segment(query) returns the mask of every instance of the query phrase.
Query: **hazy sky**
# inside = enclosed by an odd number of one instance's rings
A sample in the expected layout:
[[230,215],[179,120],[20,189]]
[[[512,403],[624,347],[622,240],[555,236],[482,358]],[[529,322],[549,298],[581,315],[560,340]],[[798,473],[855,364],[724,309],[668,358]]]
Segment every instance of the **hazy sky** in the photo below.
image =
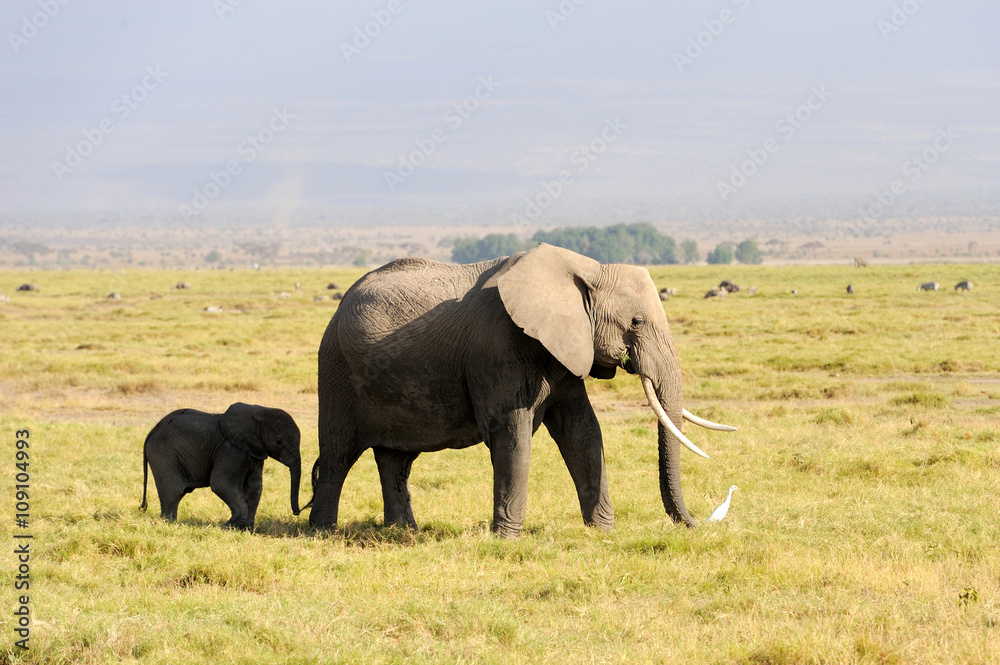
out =
[[1000,197],[1000,3],[983,0],[847,0],[821,3],[784,0],[534,1],[380,0],[372,2],[173,0],[169,3],[61,0],[6,0],[0,14],[0,216],[33,211],[117,212],[148,209],[167,220],[209,219],[236,206],[278,206],[290,212],[379,205],[403,211],[432,206],[487,206],[502,218],[540,226],[578,210],[609,209],[627,217],[636,210],[707,216],[787,215],[789,210],[845,215],[995,210]]

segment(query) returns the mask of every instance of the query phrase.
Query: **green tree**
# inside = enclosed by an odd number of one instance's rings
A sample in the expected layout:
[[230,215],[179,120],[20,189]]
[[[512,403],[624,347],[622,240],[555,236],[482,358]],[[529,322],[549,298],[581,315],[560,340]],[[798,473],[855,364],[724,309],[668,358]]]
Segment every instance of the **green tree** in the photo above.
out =
[[470,263],[487,260],[516,253],[526,248],[524,243],[515,234],[490,234],[480,239],[469,237],[463,237],[457,238],[453,246],[452,261],[458,263]]
[[750,238],[740,243],[736,248],[734,255],[736,260],[741,263],[750,264],[758,264],[762,263],[763,259],[762,255],[755,241]]
[[716,245],[715,249],[709,252],[706,259],[709,264],[731,264],[734,257],[732,244],[727,242]]
[[217,263],[222,259],[222,255],[216,250],[212,250],[205,256],[204,260],[208,263]]
[[687,264],[696,263],[700,260],[700,256],[696,241],[690,239],[686,239],[681,244],[681,250],[683,258],[683,262]]
[[351,264],[356,267],[367,267],[368,264],[371,258],[372,252],[370,249],[361,249],[356,255]]
[[630,225],[620,224],[602,228],[596,227],[569,227],[537,232],[531,239],[535,242],[544,242],[571,250],[589,257],[603,263],[628,263],[646,265],[676,263],[676,244],[673,238],[662,234],[650,224],[639,223]]
[[456,263],[471,263],[477,261],[479,240],[474,237],[459,237],[454,241],[452,256],[452,261]]

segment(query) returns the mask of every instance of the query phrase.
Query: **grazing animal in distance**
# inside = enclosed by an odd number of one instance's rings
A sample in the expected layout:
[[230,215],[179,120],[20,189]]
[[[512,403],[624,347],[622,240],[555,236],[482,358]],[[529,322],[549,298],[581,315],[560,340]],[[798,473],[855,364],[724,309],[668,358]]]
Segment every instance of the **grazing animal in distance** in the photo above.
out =
[[739,292],[742,289],[739,285],[729,280],[724,280],[720,283],[718,288],[722,289],[729,293]]
[[854,268],[861,268],[868,266],[867,260],[861,257],[854,257]]
[[725,297],[728,292],[726,289],[718,287],[713,287],[705,294],[704,298],[717,297]]
[[852,284],[848,284],[846,290],[848,294],[854,294],[855,292],[854,288]]
[[114,300],[120,300],[121,298],[121,294],[117,292],[111,292],[107,297],[107,299]]
[[797,296],[798,294],[798,293],[797,289],[793,289],[789,292],[794,296]]
[[174,290],[182,290],[191,289],[191,284],[188,282],[179,282],[173,286]]
[[925,282],[917,287],[917,291],[939,291],[939,283],[935,282]]
[[961,290],[964,291],[971,291],[974,285],[970,281],[966,280],[962,281],[955,285],[954,290],[957,291]]
[[26,292],[38,292],[39,290],[38,285],[31,283],[27,283],[20,285],[17,289],[17,291]]

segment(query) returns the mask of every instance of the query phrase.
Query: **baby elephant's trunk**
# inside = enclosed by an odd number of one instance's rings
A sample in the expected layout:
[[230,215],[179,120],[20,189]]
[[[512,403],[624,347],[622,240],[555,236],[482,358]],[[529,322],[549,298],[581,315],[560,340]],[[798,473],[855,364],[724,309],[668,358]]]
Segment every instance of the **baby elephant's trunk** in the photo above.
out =
[[298,494],[299,496],[299,491],[301,471],[301,465],[298,459],[295,464],[289,466],[290,470],[291,478],[290,501],[293,514],[297,516],[300,512]]

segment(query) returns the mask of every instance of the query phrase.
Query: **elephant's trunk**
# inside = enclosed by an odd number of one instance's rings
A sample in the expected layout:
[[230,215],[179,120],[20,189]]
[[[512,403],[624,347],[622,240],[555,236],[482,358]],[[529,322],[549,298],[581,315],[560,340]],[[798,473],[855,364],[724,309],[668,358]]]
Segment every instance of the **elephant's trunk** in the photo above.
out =
[[[673,386],[665,388],[662,384],[654,387],[650,379],[643,377],[642,381],[654,411],[658,411],[658,466],[661,497],[666,513],[676,522],[682,522],[689,527],[697,526],[686,509],[681,489],[680,458],[680,449],[683,436],[679,431],[679,426],[682,421],[682,392],[678,368]],[[670,421],[670,427],[665,426],[664,420]]]
[[291,481],[290,498],[292,513],[297,516],[300,512],[298,495],[299,493],[301,470],[301,463],[297,458],[294,464],[289,465],[291,477]]

